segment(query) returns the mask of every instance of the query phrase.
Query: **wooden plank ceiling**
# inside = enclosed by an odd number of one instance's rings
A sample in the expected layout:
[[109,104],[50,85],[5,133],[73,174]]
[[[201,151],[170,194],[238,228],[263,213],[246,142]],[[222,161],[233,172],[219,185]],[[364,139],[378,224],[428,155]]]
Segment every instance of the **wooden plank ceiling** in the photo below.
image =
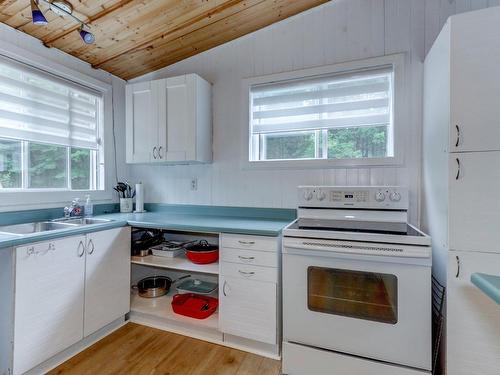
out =
[[90,25],[90,30],[95,34],[96,42],[91,45],[84,44],[77,31],[79,25],[69,17],[61,17],[50,11],[45,3],[40,2],[40,7],[49,22],[47,26],[38,26],[31,23],[30,0],[0,0],[0,21],[10,26],[40,39],[46,46],[57,48],[90,63],[93,67],[102,69],[127,80],[169,65],[244,35],[328,1],[329,0],[120,0],[68,0],[74,7],[73,14]]

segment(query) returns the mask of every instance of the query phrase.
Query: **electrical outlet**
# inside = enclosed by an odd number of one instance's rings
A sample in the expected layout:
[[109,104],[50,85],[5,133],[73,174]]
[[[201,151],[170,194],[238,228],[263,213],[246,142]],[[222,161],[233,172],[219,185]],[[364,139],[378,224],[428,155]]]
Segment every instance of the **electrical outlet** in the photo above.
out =
[[198,188],[198,179],[195,177],[194,177],[191,179],[190,186],[191,191],[196,191]]

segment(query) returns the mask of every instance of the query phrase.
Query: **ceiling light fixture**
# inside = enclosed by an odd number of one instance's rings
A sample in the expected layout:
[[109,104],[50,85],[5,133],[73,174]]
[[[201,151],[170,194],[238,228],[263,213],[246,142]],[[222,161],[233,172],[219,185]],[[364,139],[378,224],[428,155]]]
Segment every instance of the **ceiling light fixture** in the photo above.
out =
[[94,34],[88,31],[84,30],[83,25],[82,25],[79,30],[79,33],[84,43],[88,44],[92,44],[95,42],[95,38]]
[[45,25],[48,23],[47,20],[41,11],[38,6],[38,1],[32,0],[31,1],[31,6],[32,20],[33,24],[38,25]]
[[89,31],[84,29],[85,28],[89,29],[89,25],[81,20],[73,14],[73,8],[71,4],[67,1],[63,0],[31,0],[32,18],[33,24],[40,25],[45,25],[48,23],[47,20],[41,11],[38,6],[39,2],[41,1],[48,4],[50,10],[58,15],[63,17],[68,16],[81,25],[78,29],[78,32],[84,43],[89,44],[93,44],[95,41],[95,37],[93,33]]

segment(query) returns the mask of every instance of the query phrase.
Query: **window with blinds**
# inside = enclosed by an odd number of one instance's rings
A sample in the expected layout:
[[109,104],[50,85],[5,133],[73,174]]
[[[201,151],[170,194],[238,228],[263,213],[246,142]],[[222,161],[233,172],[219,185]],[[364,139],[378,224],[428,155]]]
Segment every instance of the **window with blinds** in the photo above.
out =
[[102,176],[103,156],[101,133],[102,123],[103,99],[101,93],[21,63],[5,58],[0,58],[0,189],[43,189],[96,190],[101,189],[102,184],[98,179]]
[[339,73],[250,86],[250,161],[316,159],[340,159],[383,158],[393,156],[393,87],[394,73],[392,65],[359,71]]

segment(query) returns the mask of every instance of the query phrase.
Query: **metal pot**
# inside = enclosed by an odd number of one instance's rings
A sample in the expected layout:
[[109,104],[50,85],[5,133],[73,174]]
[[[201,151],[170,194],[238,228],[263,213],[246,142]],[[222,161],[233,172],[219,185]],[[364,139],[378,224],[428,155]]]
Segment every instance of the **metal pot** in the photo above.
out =
[[145,278],[140,280],[137,284],[132,286],[133,289],[137,289],[139,296],[146,298],[156,298],[165,295],[169,292],[171,285],[179,280],[184,279],[190,277],[190,275],[186,275],[172,281],[171,277],[163,276],[154,276]]

